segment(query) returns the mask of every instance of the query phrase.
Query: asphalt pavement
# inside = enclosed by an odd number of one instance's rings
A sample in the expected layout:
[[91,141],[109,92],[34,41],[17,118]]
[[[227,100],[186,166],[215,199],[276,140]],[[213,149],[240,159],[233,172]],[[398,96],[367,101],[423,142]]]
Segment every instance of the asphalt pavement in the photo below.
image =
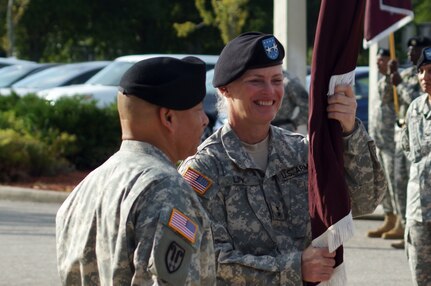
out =
[[[366,237],[366,232],[371,229],[377,228],[382,222],[383,216],[382,208],[379,206],[374,213],[354,220],[355,224],[355,236],[344,244],[344,258],[348,280],[348,286],[376,285],[381,286],[406,286],[413,285],[411,279],[406,257],[404,250],[393,249],[389,244],[393,241]],[[42,205],[52,205],[52,208],[48,213],[51,217],[49,224],[44,226],[50,234],[50,241],[44,241],[45,245],[55,243],[53,239],[52,234],[55,230],[54,220],[55,212],[69,193],[46,190],[36,190],[23,188],[4,186],[0,186],[0,201],[4,201],[0,206],[0,212],[9,212],[13,210],[15,201],[18,204],[30,202]],[[45,256],[43,260],[39,261],[39,265],[30,265],[26,272],[26,276],[31,276],[31,272],[39,273],[39,269],[43,266],[51,270],[55,264],[55,251],[48,254],[42,249],[39,251]],[[22,255],[22,261],[34,261],[35,253],[25,251],[18,255]],[[50,271],[46,276],[46,284],[37,284],[40,285],[51,285],[52,281],[58,281],[56,277],[52,277],[56,271]],[[15,281],[6,281],[0,279],[0,285],[25,285]],[[4,233],[0,232],[0,241],[6,239]],[[11,206],[5,207],[7,201],[11,201]],[[13,248],[14,241],[9,241],[10,247]],[[6,227],[13,223],[5,221]],[[28,232],[33,232],[30,226]],[[3,218],[0,223],[7,219]],[[12,269],[17,269],[14,265]],[[8,251],[8,248],[2,251]]]

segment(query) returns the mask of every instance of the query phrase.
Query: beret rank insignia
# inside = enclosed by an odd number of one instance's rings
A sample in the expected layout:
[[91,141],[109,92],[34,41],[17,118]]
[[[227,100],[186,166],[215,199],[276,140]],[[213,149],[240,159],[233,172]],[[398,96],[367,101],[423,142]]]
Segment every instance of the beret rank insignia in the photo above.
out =
[[269,37],[271,38],[263,39],[262,41],[263,47],[264,45],[264,49],[268,57],[269,58],[273,60],[277,59],[279,54],[277,44],[274,37]]

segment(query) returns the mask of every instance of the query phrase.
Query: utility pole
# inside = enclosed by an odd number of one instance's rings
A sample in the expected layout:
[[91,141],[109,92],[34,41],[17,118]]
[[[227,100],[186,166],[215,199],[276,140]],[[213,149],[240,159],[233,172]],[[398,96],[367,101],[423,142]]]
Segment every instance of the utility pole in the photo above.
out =
[[11,57],[12,56],[14,56],[14,47],[15,41],[14,32],[13,13],[13,0],[8,0],[7,13],[7,30],[8,44],[7,55]]

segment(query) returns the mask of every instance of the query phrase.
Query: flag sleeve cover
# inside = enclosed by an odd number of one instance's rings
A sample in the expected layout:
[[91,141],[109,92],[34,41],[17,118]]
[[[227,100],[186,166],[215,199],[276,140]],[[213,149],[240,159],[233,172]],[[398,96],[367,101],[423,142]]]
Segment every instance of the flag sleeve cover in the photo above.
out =
[[[336,263],[334,273],[329,281],[322,282],[318,285],[346,285],[346,275],[344,269],[342,243],[353,235],[353,222],[351,214],[349,194],[345,180],[344,173],[342,130],[338,121],[328,119],[326,110],[327,106],[327,96],[333,94],[333,90],[337,84],[353,84],[355,68],[359,49],[362,38],[362,28],[365,0],[322,0],[315,37],[312,63],[309,105],[309,157],[308,161],[309,175],[309,207],[312,230],[313,246],[318,247],[328,247],[330,251],[336,251]],[[306,285],[317,285],[317,283],[309,283]]]

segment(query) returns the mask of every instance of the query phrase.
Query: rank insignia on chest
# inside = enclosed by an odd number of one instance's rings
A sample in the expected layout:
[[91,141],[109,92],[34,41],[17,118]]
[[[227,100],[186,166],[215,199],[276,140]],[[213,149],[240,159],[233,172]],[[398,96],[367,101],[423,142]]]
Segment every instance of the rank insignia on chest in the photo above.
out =
[[198,225],[181,212],[178,210],[174,208],[172,211],[169,221],[168,226],[172,229],[177,232],[185,238],[190,242],[193,243],[196,241],[196,235],[198,231]]
[[204,175],[190,167],[189,166],[182,176],[196,192],[201,196],[205,194],[207,190],[211,187],[212,183],[212,181]]

